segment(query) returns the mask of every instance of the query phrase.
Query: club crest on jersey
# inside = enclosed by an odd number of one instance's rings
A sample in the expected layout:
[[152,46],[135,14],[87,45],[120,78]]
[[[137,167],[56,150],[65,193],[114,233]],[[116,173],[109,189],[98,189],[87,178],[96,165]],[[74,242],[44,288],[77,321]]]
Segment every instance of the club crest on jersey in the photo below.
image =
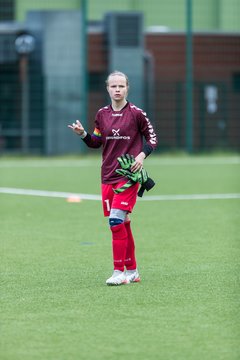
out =
[[113,136],[120,136],[119,133],[120,129],[117,130],[113,129],[112,130]]
[[112,129],[112,136],[106,136],[106,140],[113,140],[111,139],[118,140],[130,140],[130,136],[122,136],[120,133],[120,128],[118,129]]

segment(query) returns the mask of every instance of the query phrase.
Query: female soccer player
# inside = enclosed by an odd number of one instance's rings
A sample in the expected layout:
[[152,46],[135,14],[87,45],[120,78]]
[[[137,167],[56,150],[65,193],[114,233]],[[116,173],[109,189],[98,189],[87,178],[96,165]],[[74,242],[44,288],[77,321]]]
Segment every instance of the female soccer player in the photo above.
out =
[[[136,202],[139,184],[136,183],[121,193],[115,194],[113,190],[122,187],[128,180],[114,171],[119,167],[117,158],[124,154],[134,155],[135,161],[131,166],[131,172],[136,172],[142,169],[144,159],[157,147],[157,137],[152,125],[144,112],[128,101],[127,98],[129,87],[129,81],[127,76],[123,72],[115,71],[108,76],[106,82],[107,90],[111,100],[111,104],[102,108],[97,112],[95,120],[95,128],[92,134],[87,133],[79,120],[67,126],[79,135],[88,147],[93,148],[98,148],[102,145],[102,165],[101,169],[102,189],[102,201],[104,216],[109,216],[109,223],[112,234],[112,244],[113,262],[114,270],[112,275],[106,282],[107,285],[118,285],[141,281],[140,280],[135,254],[135,242],[132,234],[129,215],[132,211]],[[142,143],[145,137],[145,144]]]

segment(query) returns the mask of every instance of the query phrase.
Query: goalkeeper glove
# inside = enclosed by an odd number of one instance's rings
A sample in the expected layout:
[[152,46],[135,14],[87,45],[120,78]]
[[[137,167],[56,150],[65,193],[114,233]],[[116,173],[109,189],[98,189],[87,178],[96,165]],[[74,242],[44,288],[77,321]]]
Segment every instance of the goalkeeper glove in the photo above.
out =
[[114,190],[115,193],[119,193],[122,192],[134,184],[138,182],[141,186],[140,190],[138,192],[138,197],[142,197],[145,190],[149,191],[151,189],[154,187],[155,183],[148,175],[147,171],[143,168],[140,171],[133,173],[131,171],[122,169],[117,169],[116,172],[121,175],[126,177],[130,180],[120,188]]
[[137,183],[137,182],[141,184],[141,188],[138,192],[138,197],[142,197],[145,190],[149,191],[155,184],[155,182],[150,178],[149,177],[147,172],[143,167],[141,170],[134,173],[130,170],[132,165],[135,161],[135,159],[133,155],[125,154],[117,158],[118,161],[122,169],[117,169],[116,172],[121,175],[128,178],[129,180],[128,182],[121,187],[113,190],[116,193],[120,193],[124,191],[135,183]]
[[[131,168],[131,166],[135,161],[134,155],[124,154],[116,159],[118,160],[118,161],[121,167],[124,171]],[[132,186],[133,184],[132,180],[129,180],[128,182],[121,187],[113,190],[116,194],[120,193],[124,191],[128,188]],[[116,172],[120,171],[119,172],[120,175],[125,176],[125,173],[121,173],[121,169],[117,169]],[[130,174],[130,171],[129,172]]]
[[123,155],[117,158],[118,161],[122,169],[127,170],[127,169],[129,170],[134,162],[135,162],[135,159],[133,155],[132,155],[127,154]]
[[128,178],[129,179],[134,183],[138,183],[142,184],[147,181],[148,175],[145,169],[142,168],[142,170],[135,172],[134,173],[128,170],[121,169],[117,169],[116,172],[117,173],[123,176]]
[[147,180],[143,183],[142,183],[139,191],[138,192],[138,196],[141,197],[142,197],[145,190],[149,191],[150,190],[155,186],[155,182],[149,177],[147,177]]

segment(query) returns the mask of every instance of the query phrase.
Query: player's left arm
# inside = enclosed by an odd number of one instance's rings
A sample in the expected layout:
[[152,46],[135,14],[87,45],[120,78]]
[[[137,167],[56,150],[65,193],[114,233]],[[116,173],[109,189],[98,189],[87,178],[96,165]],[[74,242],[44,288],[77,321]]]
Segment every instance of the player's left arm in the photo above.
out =
[[141,170],[143,166],[144,159],[148,156],[156,149],[158,142],[156,133],[150,121],[147,117],[146,113],[141,111],[138,115],[137,121],[138,119],[139,128],[141,133],[144,137],[146,141],[141,152],[135,157],[135,163],[131,166],[131,171],[134,172]]
[[135,173],[136,172],[142,169],[143,168],[143,164],[145,157],[146,159],[146,155],[143,151],[141,152],[135,157],[135,161],[134,163],[131,167],[131,171]]

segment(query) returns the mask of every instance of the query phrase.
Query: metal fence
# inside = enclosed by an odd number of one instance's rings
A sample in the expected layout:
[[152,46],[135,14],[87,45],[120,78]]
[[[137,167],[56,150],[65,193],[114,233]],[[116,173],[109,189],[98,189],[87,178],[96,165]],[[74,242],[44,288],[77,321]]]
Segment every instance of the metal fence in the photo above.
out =
[[[93,131],[95,112],[109,101],[105,88],[105,79],[110,70],[118,69],[127,73],[131,83],[129,99],[145,110],[155,125],[159,140],[159,151],[168,150],[183,150],[196,152],[216,149],[240,151],[240,32],[235,31],[209,30],[207,26],[202,30],[195,31],[190,0],[180,1],[184,26],[172,29],[159,23],[150,26],[151,16],[137,6],[127,10],[111,8],[98,19],[92,19],[86,1],[82,1],[79,7],[74,9],[58,9],[55,2],[55,10],[39,9],[28,9],[23,22],[18,22],[15,11],[16,1],[1,1],[0,6],[0,153],[53,154],[78,153],[84,151],[77,138],[73,139],[66,125],[80,117],[89,131]],[[172,16],[177,18],[177,10]],[[171,20],[169,13],[165,16]]]

